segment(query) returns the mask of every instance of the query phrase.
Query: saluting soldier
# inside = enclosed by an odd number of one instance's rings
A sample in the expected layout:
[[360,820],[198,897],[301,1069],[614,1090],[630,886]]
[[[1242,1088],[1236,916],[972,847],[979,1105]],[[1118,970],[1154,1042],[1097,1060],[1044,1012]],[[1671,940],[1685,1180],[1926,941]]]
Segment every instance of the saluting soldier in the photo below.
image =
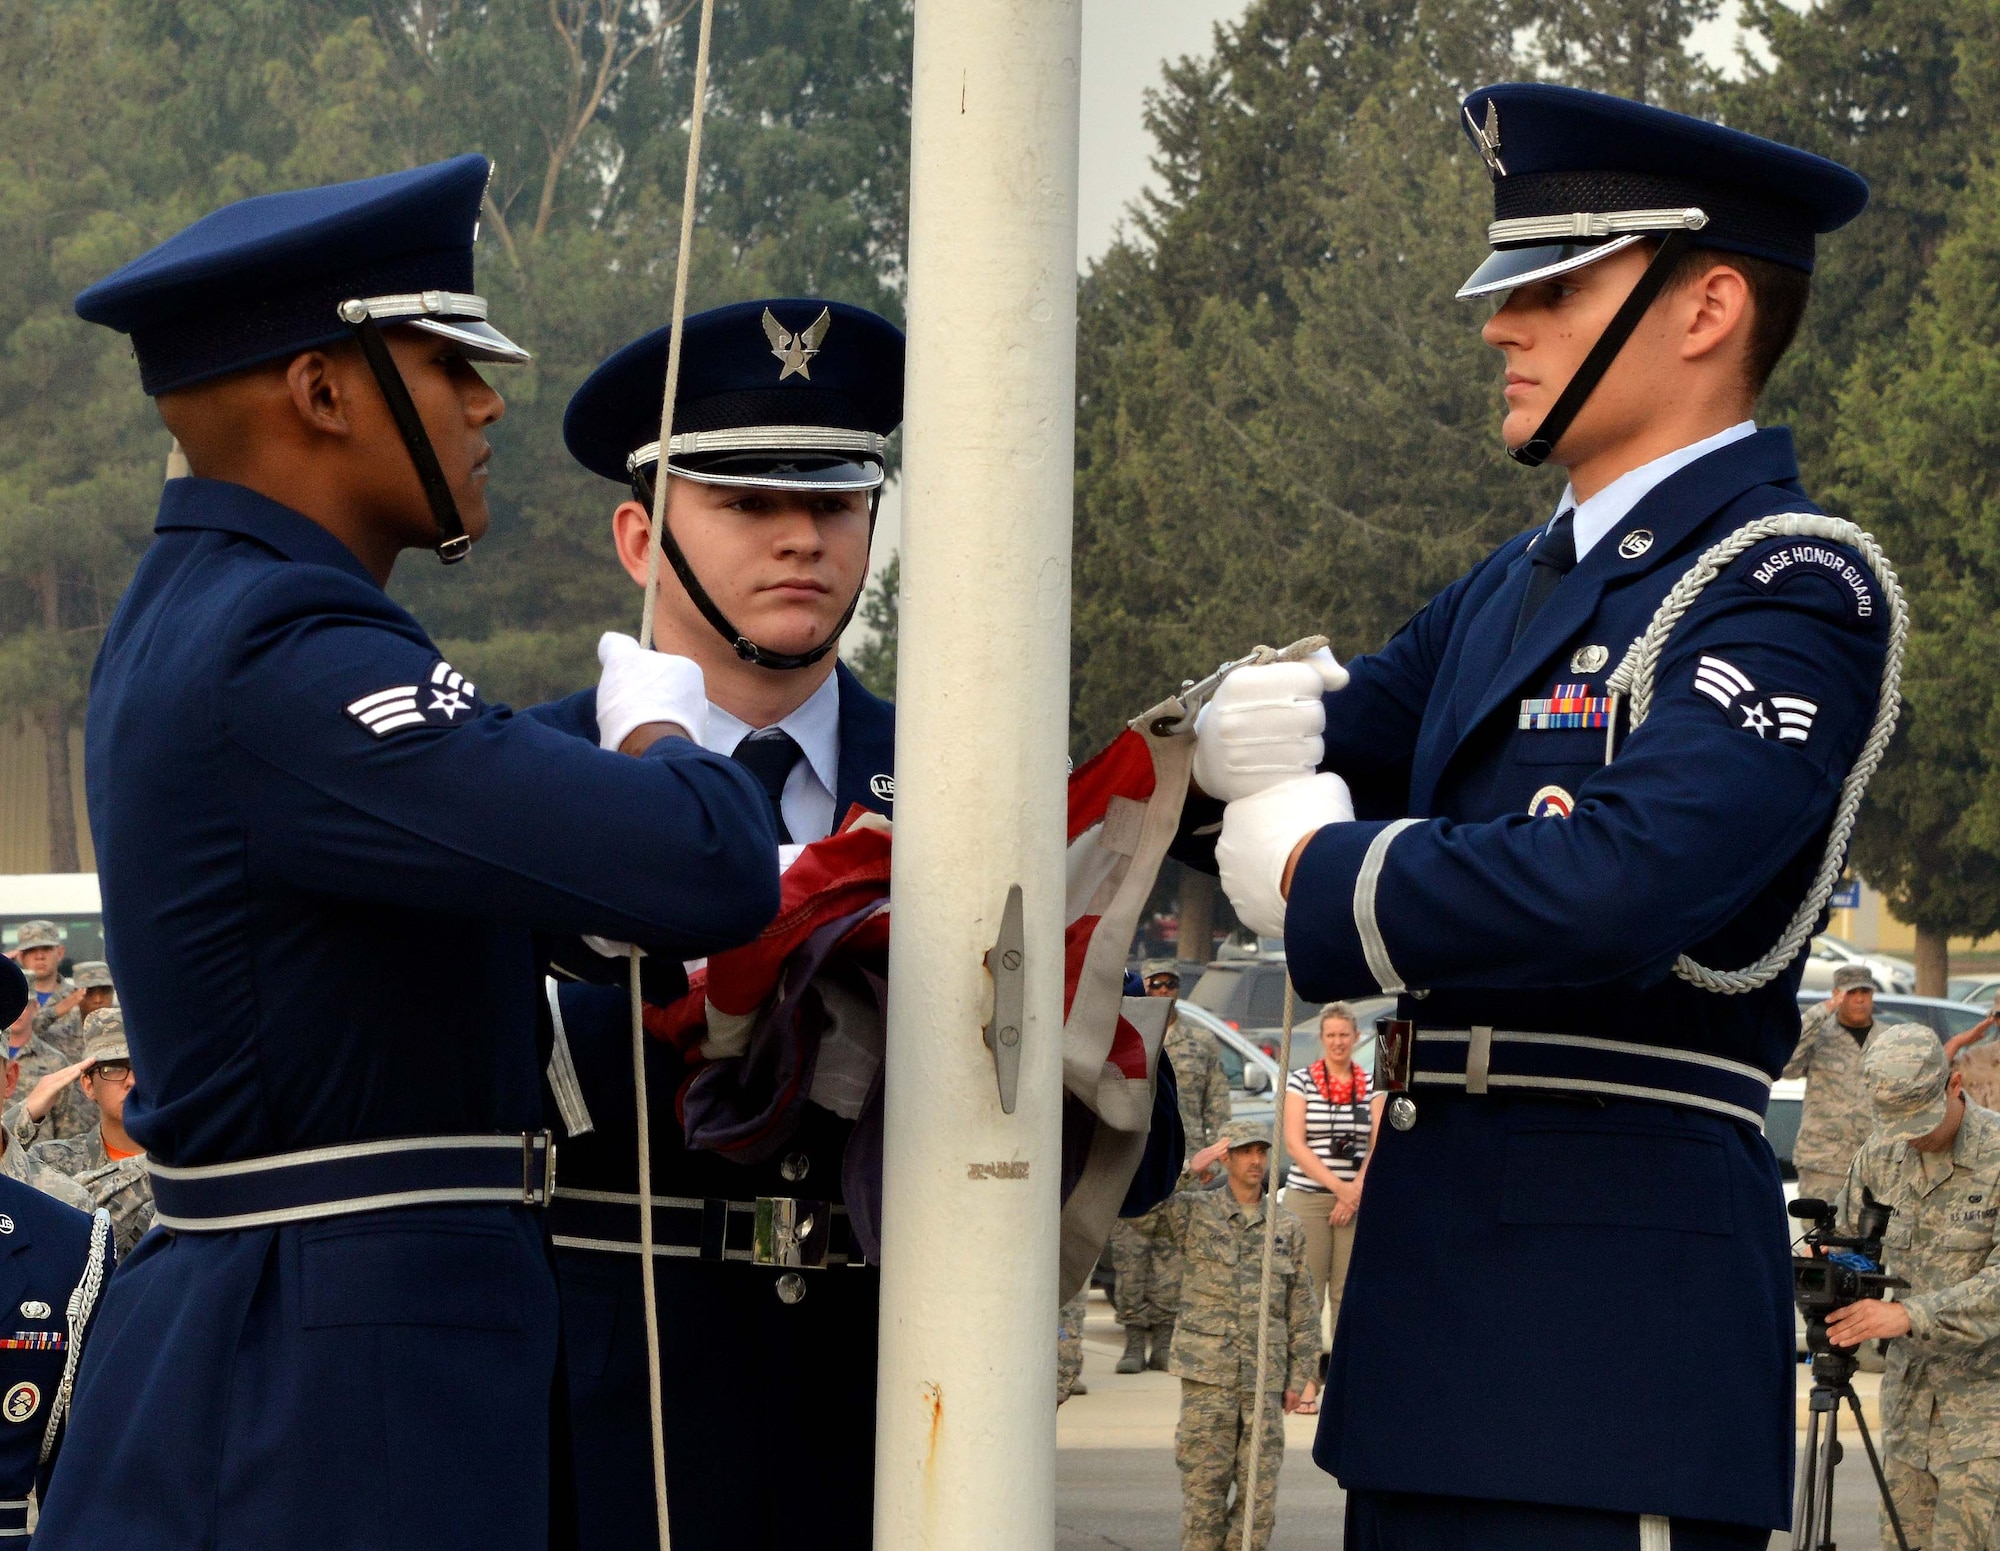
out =
[[154,1221],[154,1196],[144,1150],[126,1132],[122,1119],[134,1078],[121,1010],[103,1007],[86,1019],[84,1056],[79,1081],[99,1118],[98,1124],[82,1135],[39,1142],[29,1150],[28,1166],[64,1174],[88,1194],[93,1205],[110,1213],[119,1259],[126,1257]]
[[[582,465],[628,489],[610,519],[617,555],[635,582],[646,581],[655,481],[669,479],[655,641],[702,665],[708,700],[696,740],[755,774],[781,846],[824,839],[854,807],[887,815],[893,806],[894,712],[839,662],[835,648],[862,592],[889,437],[902,419],[903,336],[890,322],[853,305],[797,298],[744,302],[687,318],[671,444],[659,447],[668,329],[654,331],[613,354],[576,392],[565,419],[565,442]],[[675,1100],[689,1068],[665,1041],[647,1046],[654,1192],[675,1206],[655,1212],[671,1538],[680,1551],[775,1551],[808,1542],[820,1551],[862,1551],[871,1544],[879,1271],[865,1263],[846,1211],[848,1147],[864,1107],[881,1101],[882,1049],[834,1031],[820,1042],[796,1128],[764,1163],[745,1163],[687,1147]],[[582,1542],[591,1551],[651,1544],[656,1534],[638,1244],[635,1107],[626,988],[565,983],[554,1002],[576,1078],[550,1094],[551,1115],[565,1128],[562,1183],[551,1211],[562,1295]],[[830,1213],[822,1265],[758,1264],[749,1229],[760,1201],[799,1202],[801,1214]],[[529,713],[593,742],[618,709],[599,688]],[[646,657],[629,638],[609,638],[600,650],[611,661]],[[567,955],[562,967],[597,978],[597,967]]]
[[474,363],[526,360],[473,291],[473,244],[489,163],[471,155],[380,178],[247,200],[210,215],[83,293],[78,314],[131,335],[142,381],[193,470],[165,485],[154,539],[112,619],[93,677],[85,765],[107,929],[137,1076],[123,1118],[148,1155],[160,1225],[120,1269],[78,1385],[71,1467],[58,1470],[38,1533],[47,1547],[545,1547],[550,1537],[558,1312],[542,1217],[554,1161],[541,1121],[534,929],[610,936],[680,960],[752,939],[777,903],[769,804],[745,771],[681,736],[705,701],[696,665],[664,654],[605,672],[606,688],[633,713],[615,749],[598,749],[486,700],[384,589],[403,549],[458,559],[487,528],[487,432],[505,408]]
[[[1758,1122],[1799,1030],[1794,917],[1811,900],[1843,789],[1880,715],[1891,611],[1883,582],[1858,550],[1818,534],[1787,432],[1754,423],[1754,402],[1805,310],[1817,238],[1860,213],[1867,185],[1847,169],[1801,151],[1635,102],[1540,84],[1484,87],[1464,102],[1464,125],[1493,178],[1492,252],[1459,294],[1496,299],[1482,333],[1506,357],[1504,442],[1520,461],[1565,467],[1570,483],[1548,522],[1512,539],[1437,596],[1331,694],[1305,664],[1246,670],[1227,681],[1204,717],[1197,780],[1229,803],[1217,854],[1225,886],[1247,925],[1283,934],[1299,994],[1317,1000],[1395,992],[1399,1015],[1382,1029],[1389,1100],[1329,1369],[1315,1458],[1347,1487],[1349,1551],[1411,1546],[1758,1547],[1789,1518],[1793,1425],[1791,1276],[1778,1166]],[[1650,711],[1635,729],[1612,676],[1696,558],[1757,518],[1808,515],[1753,542],[1691,599],[1656,660]]]
[[32,1032],[71,1061],[80,1059],[82,1052],[82,1022],[90,1013],[112,1005],[115,995],[108,964],[103,961],[85,961],[75,965],[70,992],[46,1003],[36,1010],[31,1023]]
[[[1170,1200],[1139,1217],[1119,1219],[1110,1240],[1115,1269],[1114,1302],[1116,1317],[1125,1330],[1126,1346],[1115,1366],[1122,1375],[1168,1368],[1180,1295],[1180,1253],[1170,1228]],[[1191,1157],[1219,1140],[1231,1117],[1229,1083],[1214,1039],[1206,1030],[1183,1021],[1172,1009],[1163,1046],[1175,1080],[1187,1156]],[[1145,995],[1176,999],[1182,986],[1175,960],[1148,960],[1141,971]]]

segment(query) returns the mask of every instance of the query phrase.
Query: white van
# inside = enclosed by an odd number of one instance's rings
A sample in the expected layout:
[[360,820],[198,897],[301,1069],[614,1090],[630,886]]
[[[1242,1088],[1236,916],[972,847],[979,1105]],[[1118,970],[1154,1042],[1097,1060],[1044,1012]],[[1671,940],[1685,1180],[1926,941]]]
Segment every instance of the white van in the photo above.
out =
[[0,875],[0,949],[11,951],[16,945],[20,924],[31,919],[53,920],[64,934],[66,964],[105,958],[100,889],[96,873],[76,873]]

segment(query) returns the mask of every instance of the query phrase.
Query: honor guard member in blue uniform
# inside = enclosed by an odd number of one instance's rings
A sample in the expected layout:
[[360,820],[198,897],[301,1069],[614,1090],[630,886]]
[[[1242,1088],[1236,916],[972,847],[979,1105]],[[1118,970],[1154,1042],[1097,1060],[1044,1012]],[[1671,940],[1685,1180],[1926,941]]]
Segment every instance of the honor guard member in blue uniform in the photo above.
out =
[[[827,836],[853,806],[892,813],[894,712],[839,662],[835,649],[864,585],[888,437],[901,421],[904,342],[894,325],[861,308],[814,299],[773,299],[724,307],[686,319],[682,371],[665,474],[671,479],[656,625],[659,646],[700,662],[711,701],[698,740],[753,770],[767,794],[780,842],[801,845]],[[861,1109],[879,1089],[880,1050],[831,1039],[821,1045],[800,1127],[775,1157],[755,1166],[688,1149],[674,1100],[684,1075],[679,1054],[660,1040],[647,1047],[654,1192],[680,1205],[655,1212],[670,1527],[677,1551],[866,1550],[871,1541],[879,1273],[863,1263],[843,1206],[842,1161]],[[565,984],[552,998],[574,1073],[552,1066],[551,1123],[562,1137],[563,1177],[550,1213],[561,1283],[582,1547],[598,1551],[653,1544],[656,1533],[636,1208],[636,1137],[628,994],[622,986]],[[565,419],[565,441],[580,463],[631,491],[611,519],[619,560],[645,583],[669,330],[658,329],[611,356],[576,392]],[[759,1199],[810,1201],[833,1220],[821,1265],[757,1264],[749,1230]],[[594,741],[602,696],[589,691],[530,713]],[[564,954],[558,967],[596,976],[587,958]],[[607,641],[606,652],[636,652],[634,642]]]
[[104,1284],[116,1261],[112,1226],[107,1212],[84,1213],[19,1180],[0,1175],[0,1541],[27,1536],[29,1492],[46,1501],[50,1477],[64,1437],[79,1364],[94,1324]]
[[1548,524],[1512,539],[1435,598],[1332,694],[1303,665],[1252,670],[1229,679],[1204,718],[1196,780],[1229,803],[1216,859],[1238,912],[1261,932],[1282,929],[1299,994],[1317,1001],[1392,991],[1401,1002],[1382,1032],[1396,1091],[1369,1180],[1314,1453],[1348,1489],[1348,1548],[1759,1548],[1788,1518],[1794,1369],[1788,1238],[1777,1165],[1758,1122],[1798,1031],[1799,958],[1772,957],[1767,980],[1726,995],[1694,966],[1735,971],[1768,955],[1810,896],[1845,782],[1878,715],[1890,629],[1884,584],[1853,548],[1782,534],[1754,543],[1693,599],[1659,656],[1650,712],[1636,729],[1609,679],[1668,591],[1708,548],[1769,514],[1810,512],[1788,433],[1752,422],[1755,398],[1803,312],[1816,241],[1864,207],[1863,180],[1820,158],[1656,108],[1548,85],[1501,85],[1466,100],[1464,124],[1494,179],[1493,252],[1460,293],[1498,299],[1483,336],[1506,356],[1504,441],[1519,461],[1566,466],[1572,482]]
[[536,930],[615,936],[676,960],[754,938],[777,903],[769,804],[743,768],[672,732],[700,720],[700,670],[664,653],[605,673],[606,691],[630,713],[616,753],[490,704],[383,589],[399,551],[418,546],[455,560],[486,526],[486,431],[504,407],[472,363],[523,359],[473,293],[472,244],[488,163],[470,156],[386,177],[245,201],[209,216],[82,294],[79,314],[131,334],[142,378],[194,470],[165,487],[155,537],[112,621],[94,673],[87,741],[88,794],[111,948],[137,1076],[125,1123],[150,1156],[160,1223],[119,1270],[79,1382],[69,1458],[54,1480],[39,1534],[54,1547],[542,1548],[562,1515],[558,1313],[542,1213],[556,1160],[541,1119]]

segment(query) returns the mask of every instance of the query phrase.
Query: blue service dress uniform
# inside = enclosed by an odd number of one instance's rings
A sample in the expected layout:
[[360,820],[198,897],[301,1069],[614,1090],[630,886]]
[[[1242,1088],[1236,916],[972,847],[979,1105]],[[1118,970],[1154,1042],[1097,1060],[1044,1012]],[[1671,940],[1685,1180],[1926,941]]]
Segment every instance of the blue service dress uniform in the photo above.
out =
[[0,1542],[27,1536],[29,1493],[44,1499],[64,1434],[76,1374],[115,1255],[108,1213],[84,1214],[20,1181],[0,1175]]
[[[778,1296],[784,1268],[724,1257],[719,1236],[706,1257],[660,1256],[656,1264],[669,1503],[674,1544],[695,1551],[813,1546],[818,1551],[865,1551],[871,1542],[879,1271],[855,1258],[801,1272],[805,1294],[792,1303]],[[571,1137],[553,1092],[546,1094],[548,1123],[561,1135],[562,1174],[551,1215],[561,1293],[580,1546],[586,1551],[645,1545],[655,1536],[648,1388],[635,1211],[593,1200],[591,1193],[636,1193],[636,1128],[628,990],[620,985],[567,983],[558,992],[563,1031],[593,1129]],[[655,1197],[716,1202],[790,1196],[843,1205],[842,1158],[855,1123],[809,1103],[798,1133],[768,1163],[747,1165],[687,1148],[674,1101],[684,1075],[678,1052],[653,1039],[646,1051]],[[836,824],[853,806],[891,814],[895,712],[839,664],[839,747],[835,801]],[[527,713],[588,741],[596,740],[593,690]],[[693,1215],[662,1212],[659,1242],[670,1243]],[[609,1239],[632,1245],[622,1250],[583,1247]]]
[[[93,678],[87,738],[88,791],[112,955],[138,1073],[125,1122],[153,1160],[162,1222],[175,1218],[170,1187],[235,1188],[342,1170],[354,1199],[402,1196],[430,1154],[359,1145],[407,1137],[496,1136],[515,1202],[414,1204],[227,1231],[152,1231],[110,1285],[77,1392],[71,1454],[88,1465],[56,1474],[40,1534],[54,1547],[541,1547],[548,1543],[559,1305],[538,1199],[546,1183],[536,1022],[541,977],[532,931],[605,934],[678,960],[752,939],[777,906],[772,827],[762,792],[741,768],[676,737],[627,758],[486,702],[342,544],[307,518],[240,486],[188,477],[165,487],[155,537],[111,623]],[[208,1167],[314,1149],[311,1168],[235,1173]]]
[[[1843,781],[1875,716],[1889,617],[1878,583],[1856,553],[1816,539],[1757,543],[1703,593],[1668,641],[1650,716],[1607,757],[1605,676],[1701,550],[1765,514],[1814,510],[1801,488],[1789,432],[1769,428],[1707,454],[1657,485],[1570,571],[1513,646],[1538,531],[1515,538],[1443,592],[1326,699],[1325,765],[1351,783],[1358,821],[1321,828],[1300,857],[1289,897],[1285,946],[1301,995],[1317,1001],[1393,990],[1417,1034],[1413,1127],[1381,1135],[1329,1372],[1314,1457],[1349,1489],[1669,1516],[1683,1545],[1682,1521],[1721,1521],[1742,1544],[1788,1521],[1794,1367],[1788,1240],[1778,1168],[1758,1124],[1763,1096],[1797,1038],[1799,963],[1748,995],[1714,995],[1673,974],[1676,955],[1734,970],[1771,948],[1809,887]],[[1490,1081],[1468,1083],[1469,1030],[1490,1032]],[[1583,1036],[1629,1049],[1512,1042],[1495,1030]],[[1585,1080],[1568,1098],[1499,1082],[1521,1076]],[[1621,1096],[1619,1087],[1694,1090],[1684,1103]],[[1774,696],[1807,708],[1783,729],[1770,712]]]

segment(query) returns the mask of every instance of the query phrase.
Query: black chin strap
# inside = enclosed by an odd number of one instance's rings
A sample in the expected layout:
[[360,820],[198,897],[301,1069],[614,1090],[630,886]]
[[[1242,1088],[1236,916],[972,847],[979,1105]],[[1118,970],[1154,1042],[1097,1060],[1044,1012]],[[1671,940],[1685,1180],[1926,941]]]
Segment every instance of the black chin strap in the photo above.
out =
[[1525,466],[1540,467],[1548,458],[1664,286],[1683,255],[1693,244],[1694,232],[1676,229],[1666,236],[1645,271],[1533,435],[1519,447],[1509,449],[1509,456]]
[[402,438],[421,484],[439,535],[435,550],[442,564],[451,565],[465,558],[472,546],[435,451],[379,326],[361,303],[343,303],[339,314],[352,328]]
[[[866,586],[866,575],[831,633],[820,644],[801,654],[776,653],[753,642],[729,621],[698,580],[663,515],[660,526],[661,549],[692,602],[710,625],[718,632],[740,659],[773,670],[793,670],[812,666],[834,650],[856,611]],[[633,489],[650,512],[654,503],[653,478],[642,468],[632,474]],[[881,491],[879,485],[869,496],[869,537],[871,550]]]

